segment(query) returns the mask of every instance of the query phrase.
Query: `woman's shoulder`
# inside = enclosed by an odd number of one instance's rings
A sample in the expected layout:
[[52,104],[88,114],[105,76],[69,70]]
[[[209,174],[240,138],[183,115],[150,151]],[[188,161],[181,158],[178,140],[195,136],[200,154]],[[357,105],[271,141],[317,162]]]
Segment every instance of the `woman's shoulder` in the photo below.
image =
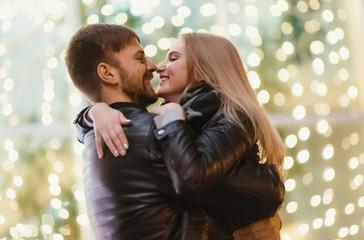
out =
[[185,105],[189,106],[191,105],[195,105],[199,106],[197,104],[203,101],[204,102],[208,101],[211,102],[217,102],[219,101],[213,88],[209,85],[205,83],[196,87],[189,89],[185,95],[182,98],[180,102],[181,105]]
[[204,115],[214,115],[220,109],[221,103],[216,93],[213,88],[212,88],[208,85],[202,84],[204,85],[200,88],[194,91],[187,93],[185,100],[185,101],[181,103],[185,110],[190,109],[194,111],[200,112]]

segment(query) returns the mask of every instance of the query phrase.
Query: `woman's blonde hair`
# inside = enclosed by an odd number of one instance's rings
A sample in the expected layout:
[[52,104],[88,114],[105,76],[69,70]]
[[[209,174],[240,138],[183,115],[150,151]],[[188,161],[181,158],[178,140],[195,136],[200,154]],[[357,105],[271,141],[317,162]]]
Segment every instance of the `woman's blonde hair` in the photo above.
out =
[[204,81],[215,89],[222,103],[221,110],[225,117],[231,122],[239,126],[245,131],[246,130],[240,118],[242,111],[246,114],[250,120],[254,129],[254,142],[258,141],[260,145],[262,161],[269,164],[275,165],[278,169],[282,168],[283,161],[285,154],[285,149],[281,139],[276,129],[272,125],[263,109],[257,99],[254,91],[251,86],[238,51],[230,41],[225,38],[211,34],[194,32],[181,35],[185,45],[186,62],[188,73],[188,88],[198,81]]

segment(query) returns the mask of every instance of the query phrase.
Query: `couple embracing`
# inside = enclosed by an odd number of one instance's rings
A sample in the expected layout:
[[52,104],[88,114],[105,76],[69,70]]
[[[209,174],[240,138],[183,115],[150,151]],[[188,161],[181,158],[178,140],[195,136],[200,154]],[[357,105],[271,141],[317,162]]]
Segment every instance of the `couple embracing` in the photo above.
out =
[[[279,232],[281,224],[277,211],[283,201],[285,191],[281,171],[285,151],[282,141],[261,107],[249,82],[238,52],[230,41],[222,37],[205,33],[189,33],[181,35],[164,60],[158,67],[146,58],[139,38],[135,32],[127,27],[110,24],[94,24],[81,28],[71,39],[66,56],[66,64],[73,83],[94,105],[83,110],[76,119],[79,141],[85,144],[83,173],[85,198],[91,225],[98,239],[163,240],[198,240],[202,239],[269,240],[280,239]],[[154,72],[160,73],[160,89],[156,92],[150,83]],[[155,102],[160,96],[166,102],[148,112],[146,107]]]

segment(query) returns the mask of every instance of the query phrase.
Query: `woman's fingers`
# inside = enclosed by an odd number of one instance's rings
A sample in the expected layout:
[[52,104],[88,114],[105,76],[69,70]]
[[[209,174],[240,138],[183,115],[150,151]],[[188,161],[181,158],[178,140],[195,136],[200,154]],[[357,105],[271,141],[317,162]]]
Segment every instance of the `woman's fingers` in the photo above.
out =
[[106,145],[114,156],[117,157],[118,157],[120,153],[119,152],[115,145],[114,144],[112,140],[109,136],[110,135],[105,135],[104,134],[103,139]]
[[124,156],[126,155],[126,151],[129,147],[129,145],[124,131],[121,125],[117,125],[119,126],[115,126],[113,133],[111,134],[111,138],[114,144],[117,148],[119,152],[122,156]]
[[96,145],[97,151],[99,158],[102,158],[103,156],[103,150],[102,146],[103,144],[103,140],[100,134],[95,133]]
[[120,112],[120,116],[119,117],[121,124],[122,125],[129,125],[133,122],[131,120],[126,118],[123,114],[124,113]]
[[[129,144],[126,136],[124,131],[122,127],[121,128],[117,133],[120,137],[120,138],[122,145],[125,149],[126,150],[129,148]],[[129,119],[125,118],[125,116],[121,113],[120,117],[120,121],[123,126],[132,124],[132,121]]]

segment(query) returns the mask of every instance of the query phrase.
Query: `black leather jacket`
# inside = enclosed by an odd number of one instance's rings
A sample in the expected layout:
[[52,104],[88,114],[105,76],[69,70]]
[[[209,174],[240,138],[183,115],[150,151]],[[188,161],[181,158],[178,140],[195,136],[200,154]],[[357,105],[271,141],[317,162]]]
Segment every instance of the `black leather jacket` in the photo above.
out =
[[[211,94],[211,88],[200,87],[189,92],[188,98],[184,101],[186,108],[202,112],[202,116],[190,119],[189,123],[193,129],[183,122],[179,121],[168,124],[165,129],[165,134],[159,135],[152,122],[153,115],[148,114],[145,109],[135,104],[119,103],[110,105],[122,111],[125,116],[133,121],[133,125],[124,128],[131,146],[125,158],[114,158],[105,147],[105,159],[99,160],[96,151],[93,130],[83,125],[83,111],[75,121],[78,128],[79,140],[86,145],[84,153],[85,163],[84,174],[86,201],[92,226],[100,238],[113,234],[114,239],[205,239],[205,226],[210,228],[210,239],[231,239],[233,231],[254,221],[272,216],[283,201],[284,186],[274,169],[266,165],[259,164],[256,145],[251,143],[246,134],[216,114],[219,107],[215,94]],[[153,130],[164,150],[163,156],[168,164],[175,162],[173,168],[182,178],[180,194],[176,195],[163,161],[159,144],[153,136]],[[197,211],[185,211],[185,207],[195,209],[201,206],[212,218],[206,219],[203,214],[195,214]],[[186,162],[184,158],[170,157],[176,153],[186,153],[187,159],[202,160]],[[192,143],[203,128],[204,132],[198,144]],[[190,149],[190,145],[199,146],[198,151],[194,152],[197,148]],[[177,229],[184,224],[182,234]],[[186,219],[186,215],[189,220],[181,223],[181,219]],[[207,168],[200,170],[202,165]]]
[[[180,195],[196,202],[202,207],[213,220],[213,224],[222,228],[231,236],[233,231],[258,220],[273,216],[283,201],[285,191],[283,183],[274,167],[264,164],[259,164],[260,159],[258,154],[259,150],[257,145],[253,138],[251,123],[244,114],[241,114],[241,120],[246,127],[246,131],[230,123],[219,113],[220,101],[211,87],[205,84],[188,91],[187,95],[181,102],[187,113],[188,122],[179,120],[172,122],[161,128],[155,130],[155,135],[161,144],[164,160],[170,171],[174,171],[178,177],[174,183]],[[210,234],[210,239],[227,239],[214,236]]]
[[[93,130],[80,128],[79,140],[85,144],[83,155],[84,159],[84,169],[83,174],[86,205],[92,228],[98,239],[149,240],[180,239],[179,230],[183,212],[182,205],[178,200],[165,167],[158,144],[152,133],[154,128],[153,117],[145,108],[133,103],[114,103],[109,106],[120,110],[128,118],[132,120],[132,125],[124,128],[126,134],[130,143],[130,147],[125,157],[114,157],[106,147],[103,159],[98,158]],[[76,122],[82,122],[82,111]],[[192,238],[199,239],[199,235]]]

